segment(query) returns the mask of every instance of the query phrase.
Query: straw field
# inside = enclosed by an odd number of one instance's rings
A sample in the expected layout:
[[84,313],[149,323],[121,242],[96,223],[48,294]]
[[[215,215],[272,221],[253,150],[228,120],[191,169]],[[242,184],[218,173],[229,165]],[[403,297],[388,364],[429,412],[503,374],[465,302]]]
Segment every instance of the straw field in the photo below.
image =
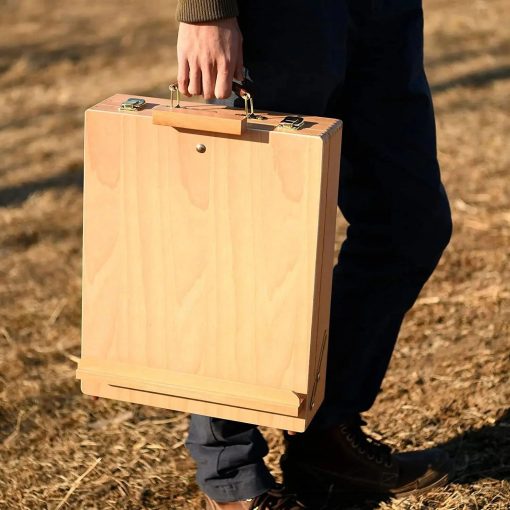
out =
[[[73,375],[80,347],[83,110],[116,92],[163,97],[176,74],[174,0],[88,2],[84,0],[0,0],[0,385],[0,509],[121,509],[201,509],[200,494],[194,480],[194,466],[183,444],[189,420],[185,414],[83,396]],[[427,67],[433,90],[437,116],[440,161],[453,212],[455,228],[453,239],[439,266],[407,318],[379,400],[367,416],[371,432],[402,450],[440,445],[455,459],[456,474],[453,483],[422,498],[360,503],[358,509],[404,510],[435,509],[510,509],[510,388],[509,384],[510,268],[510,4],[507,0],[426,0]],[[278,477],[277,459],[282,447],[280,431],[265,429],[272,449],[266,460]],[[339,241],[344,224],[339,217]]]

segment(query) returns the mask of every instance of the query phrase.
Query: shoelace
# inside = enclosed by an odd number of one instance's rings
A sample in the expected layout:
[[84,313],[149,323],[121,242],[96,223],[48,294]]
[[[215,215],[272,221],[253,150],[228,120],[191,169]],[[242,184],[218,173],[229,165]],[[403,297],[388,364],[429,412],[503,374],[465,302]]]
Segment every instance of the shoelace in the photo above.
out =
[[365,433],[361,427],[367,424],[365,421],[360,418],[352,423],[341,424],[340,429],[350,443],[361,455],[366,456],[369,460],[374,461],[378,464],[383,464],[387,467],[392,466],[392,449],[387,445]]
[[297,501],[295,494],[286,493],[281,485],[276,488],[270,490],[254,499],[252,504],[249,510],[301,510],[305,509],[304,505]]

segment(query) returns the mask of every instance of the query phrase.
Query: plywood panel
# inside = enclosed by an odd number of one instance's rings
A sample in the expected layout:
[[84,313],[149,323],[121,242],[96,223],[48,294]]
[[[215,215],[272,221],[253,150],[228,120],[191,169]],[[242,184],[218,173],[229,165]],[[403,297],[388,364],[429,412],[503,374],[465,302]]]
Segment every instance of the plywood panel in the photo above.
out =
[[312,390],[308,392],[309,396],[307,404],[307,423],[309,423],[318,410],[324,398],[326,379],[327,360],[329,339],[329,327],[331,307],[332,282],[334,262],[334,248],[339,179],[340,175],[341,129],[330,131],[330,140],[328,153],[326,192],[324,200],[324,220],[321,224],[323,228],[323,249],[321,257],[322,262],[318,317],[317,316],[318,325],[314,351],[316,355],[313,363],[314,370],[309,379],[313,382]]
[[[332,160],[338,160],[339,121],[318,118],[317,128],[291,134],[253,126],[239,136],[183,130],[153,124],[150,111],[118,112],[118,105],[125,96],[117,95],[87,111],[85,137],[84,234],[83,263],[82,377],[98,378],[85,371],[86,359],[163,370],[263,388],[308,398],[312,389],[321,397],[313,378],[318,366],[330,289],[324,279],[331,278],[331,268],[323,266],[329,252],[333,253],[335,215],[325,202],[335,182]],[[112,377],[99,386],[105,396],[116,394],[111,388]],[[197,144],[206,145],[205,153],[196,152]],[[137,389],[121,392],[123,399]],[[333,144],[329,137],[336,132]]]

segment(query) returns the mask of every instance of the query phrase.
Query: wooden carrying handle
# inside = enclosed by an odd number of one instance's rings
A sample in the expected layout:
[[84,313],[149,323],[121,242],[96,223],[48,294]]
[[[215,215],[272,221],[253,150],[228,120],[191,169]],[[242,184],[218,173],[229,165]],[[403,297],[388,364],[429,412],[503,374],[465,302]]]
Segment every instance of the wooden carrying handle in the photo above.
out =
[[[243,86],[233,81],[232,88],[233,92],[245,100],[245,115],[243,116],[240,109],[229,108],[217,105],[205,104],[187,104],[183,107],[180,102],[178,87],[174,84],[169,87],[171,94],[171,103],[170,107],[158,107],[153,110],[153,123],[159,125],[170,126],[176,128],[193,130],[224,134],[235,135],[239,136],[245,132],[247,127],[247,118],[253,115],[253,102],[250,94]],[[174,105],[174,93],[176,96],[176,101]]]

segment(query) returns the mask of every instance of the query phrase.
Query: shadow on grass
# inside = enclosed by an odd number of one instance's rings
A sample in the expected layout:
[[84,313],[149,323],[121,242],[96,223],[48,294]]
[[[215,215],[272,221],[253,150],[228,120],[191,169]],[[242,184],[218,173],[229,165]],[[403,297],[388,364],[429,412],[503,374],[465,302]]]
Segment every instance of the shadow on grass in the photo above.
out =
[[463,484],[469,484],[479,480],[489,478],[499,480],[510,480],[510,409],[507,409],[503,415],[492,425],[469,431],[441,445],[455,461],[455,474],[453,482]]
[[71,187],[72,186],[83,189],[83,173],[81,164],[76,164],[71,166],[64,172],[54,176],[39,180],[26,182],[15,186],[0,188],[0,207],[16,206],[22,203],[32,194],[39,191],[44,191],[50,189]]
[[[470,485],[483,479],[504,480],[510,480],[510,408],[492,425],[485,426],[479,429],[470,430],[438,446],[448,452],[453,461],[454,465],[451,482],[462,485]],[[372,510],[378,508],[381,503],[390,501],[390,497],[357,497],[353,494],[344,498],[340,497],[331,498],[329,504],[318,506],[316,510]]]
[[484,70],[471,73],[435,84],[430,87],[433,93],[443,92],[456,87],[482,87],[490,84],[496,81],[508,79],[510,78],[510,66],[502,66],[497,68]]

